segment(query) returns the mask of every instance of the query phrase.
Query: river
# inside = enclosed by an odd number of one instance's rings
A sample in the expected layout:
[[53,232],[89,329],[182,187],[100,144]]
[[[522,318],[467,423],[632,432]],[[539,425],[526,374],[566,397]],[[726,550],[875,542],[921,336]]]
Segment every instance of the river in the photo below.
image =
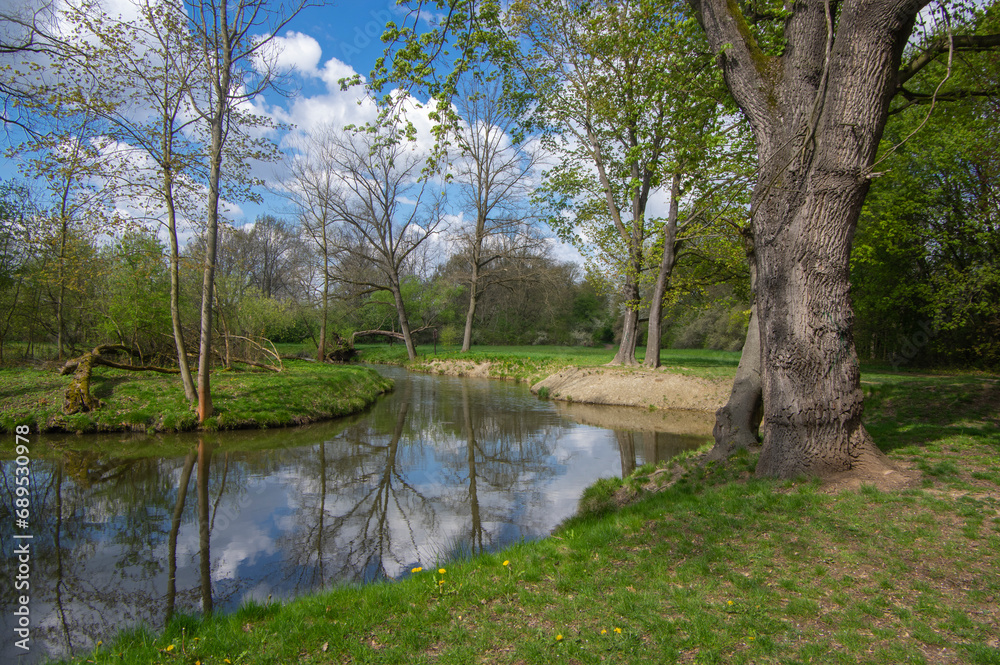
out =
[[[158,436],[180,455],[161,457],[102,456],[68,452],[58,458],[32,459],[31,539],[14,542],[14,460],[2,462],[0,529],[8,565],[0,583],[3,638],[0,662],[32,663],[89,651],[98,640],[109,642],[120,629],[142,623],[159,630],[173,612],[228,611],[248,600],[285,599],[333,584],[399,578],[411,569],[544,536],[575,512],[582,490],[600,478],[625,474],[644,462],[664,459],[705,442],[706,436],[597,427],[581,423],[597,413],[612,414],[611,422],[628,424],[635,410],[588,408],[581,417],[568,407],[535,398],[524,386],[497,381],[411,374],[397,368],[378,368],[396,381],[394,391],[361,415],[302,428]],[[20,595],[29,594],[30,653],[16,647]],[[29,591],[17,590],[15,547],[27,542],[30,555]],[[60,447],[62,436],[33,434],[33,447]],[[119,435],[115,438],[137,447],[150,444],[149,436]]]

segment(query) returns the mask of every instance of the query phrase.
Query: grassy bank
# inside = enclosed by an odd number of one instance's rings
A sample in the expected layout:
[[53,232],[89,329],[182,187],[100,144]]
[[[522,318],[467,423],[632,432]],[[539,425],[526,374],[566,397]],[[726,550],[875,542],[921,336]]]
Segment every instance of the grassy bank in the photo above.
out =
[[[421,561],[422,569],[397,582],[342,588],[281,604],[249,605],[232,614],[207,618],[180,617],[161,633],[137,628],[103,644],[77,662],[221,664],[278,663],[649,663],[1000,663],[1000,393],[996,377],[924,377],[881,375],[866,378],[869,428],[893,459],[922,471],[922,486],[888,494],[869,488],[830,495],[819,483],[762,481],[750,478],[755,456],[736,457],[725,467],[699,467],[691,458],[674,464],[682,479],[662,492],[648,489],[670,475],[643,468],[629,481],[603,481],[586,492],[587,513],[566,523],[552,538],[457,562]],[[618,500],[630,488],[635,500],[623,506]]]
[[[496,378],[534,383],[568,366],[587,367],[605,365],[615,356],[615,349],[582,347],[542,346],[478,346],[463,354],[458,347],[452,347],[424,345],[418,346],[418,360],[409,363],[403,345],[358,345],[361,357],[364,362],[401,365],[417,371],[434,371],[432,363],[438,360],[489,364],[489,376]],[[707,378],[732,378],[739,361],[739,352],[685,349],[672,349],[661,352],[661,362],[665,368],[685,374]],[[640,363],[644,358],[645,349],[641,347],[636,351]]]
[[[72,377],[59,375],[53,370],[18,368],[0,370],[0,430],[11,431],[18,425],[29,425],[33,432],[185,431],[197,428],[197,418],[185,398],[177,376],[129,372],[106,368],[95,369],[90,392],[104,403],[101,409],[67,416],[62,413],[63,394]],[[364,367],[321,365],[300,362],[287,362],[285,370],[279,373],[256,371],[219,371],[212,374],[212,395],[216,415],[206,422],[206,429],[237,429],[297,425],[349,414],[363,409],[391,387],[391,382]]]

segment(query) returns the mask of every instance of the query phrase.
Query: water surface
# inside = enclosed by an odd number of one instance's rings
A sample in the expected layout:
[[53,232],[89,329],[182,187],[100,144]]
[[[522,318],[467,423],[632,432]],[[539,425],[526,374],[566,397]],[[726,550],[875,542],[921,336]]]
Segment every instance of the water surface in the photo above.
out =
[[[71,452],[53,460],[32,460],[31,653],[16,662],[27,663],[89,650],[98,639],[109,641],[120,628],[143,623],[159,629],[173,612],[229,611],[247,599],[287,598],[332,584],[398,578],[416,566],[430,566],[462,554],[495,549],[512,542],[543,537],[575,511],[582,490],[600,478],[626,474],[644,462],[661,460],[705,442],[705,436],[604,429],[574,421],[572,410],[533,397],[525,387],[504,382],[410,374],[394,368],[378,368],[397,382],[394,391],[361,416],[296,429],[159,437],[180,456],[134,459]],[[24,653],[13,645],[15,597],[13,563],[0,581],[4,663]],[[8,563],[13,561],[13,461],[2,462],[0,530]],[[59,437],[34,435],[34,446],[59,445]],[[628,421],[630,411],[618,411],[614,422]],[[118,436],[130,444],[146,437]]]

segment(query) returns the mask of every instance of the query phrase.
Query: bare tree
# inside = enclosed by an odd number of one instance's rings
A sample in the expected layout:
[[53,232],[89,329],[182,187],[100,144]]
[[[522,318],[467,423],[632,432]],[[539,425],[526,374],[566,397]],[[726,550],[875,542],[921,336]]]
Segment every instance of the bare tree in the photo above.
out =
[[408,266],[421,246],[438,232],[442,219],[436,206],[427,205],[425,194],[429,179],[422,171],[425,161],[412,144],[401,139],[393,126],[382,126],[357,131],[332,131],[326,135],[328,166],[335,176],[339,193],[332,201],[331,209],[337,221],[338,231],[332,243],[336,251],[343,253],[342,268],[352,266],[358,269],[339,270],[338,280],[364,293],[387,291],[393,296],[401,333],[410,360],[416,357],[402,289]]
[[242,105],[276,84],[271,45],[274,37],[309,1],[293,0],[293,6],[276,6],[266,0],[197,0],[189,4],[189,26],[195,35],[202,53],[207,82],[205,89],[193,92],[191,98],[194,107],[207,128],[209,168],[208,172],[207,227],[202,294],[198,383],[198,416],[201,423],[213,412],[209,380],[212,340],[212,309],[219,220],[219,205],[222,194],[224,158],[227,145],[244,140],[247,152],[243,161],[227,160],[226,169],[228,177],[243,185],[242,194],[248,196],[255,181],[249,176],[246,159],[273,158],[273,144],[249,137],[244,128],[250,125],[266,124],[264,119],[246,112]]
[[290,177],[284,182],[283,193],[297,210],[301,231],[315,247],[321,264],[320,311],[320,331],[317,346],[317,360],[321,361],[326,358],[326,349],[331,280],[331,259],[336,257],[337,251],[331,243],[335,223],[334,201],[338,193],[338,179],[327,165],[331,163],[331,156],[326,153],[333,147],[331,142],[320,139],[312,139],[302,154],[292,159],[289,164]]
[[453,164],[454,181],[460,188],[460,204],[462,212],[469,212],[473,218],[456,234],[460,253],[468,269],[462,280],[468,285],[469,299],[462,346],[463,353],[470,350],[477,304],[488,288],[504,284],[511,285],[532,278],[529,273],[509,271],[501,261],[537,253],[545,242],[537,227],[538,219],[529,203],[533,172],[539,166],[540,152],[512,142],[516,121],[503,107],[502,87],[497,80],[482,82],[475,80],[465,86],[456,102],[464,122],[457,132],[455,141],[462,154]]

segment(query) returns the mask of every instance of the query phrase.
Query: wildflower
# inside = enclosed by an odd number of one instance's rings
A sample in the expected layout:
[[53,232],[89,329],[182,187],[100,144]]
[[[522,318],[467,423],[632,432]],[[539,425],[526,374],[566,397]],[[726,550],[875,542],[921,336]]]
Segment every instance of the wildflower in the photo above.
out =
[[606,635],[607,634],[607,630],[606,629],[602,629],[601,632],[602,635]]
[[103,643],[101,640],[98,640],[96,644],[96,646],[100,647]]
[[423,568],[418,566],[411,569],[411,573],[418,573],[422,571],[424,569]]
[[730,600],[726,602],[728,606],[732,606],[734,601]]
[[616,634],[621,634],[622,632],[621,628],[620,627],[617,627],[613,629]]
[[509,566],[510,562],[509,560],[505,560],[502,564],[504,567]]
[[175,645],[171,644],[166,647],[165,651],[169,652],[173,650]]
[[556,641],[562,641],[563,639],[563,635],[561,634],[557,634],[556,639]]
[[439,580],[438,582],[439,586],[444,584],[446,582],[443,580]]
[[227,665],[231,665],[231,660],[227,658],[225,658],[223,662],[227,664]]
[[446,569],[445,568],[441,568],[437,570],[439,574],[444,574],[446,573]]

